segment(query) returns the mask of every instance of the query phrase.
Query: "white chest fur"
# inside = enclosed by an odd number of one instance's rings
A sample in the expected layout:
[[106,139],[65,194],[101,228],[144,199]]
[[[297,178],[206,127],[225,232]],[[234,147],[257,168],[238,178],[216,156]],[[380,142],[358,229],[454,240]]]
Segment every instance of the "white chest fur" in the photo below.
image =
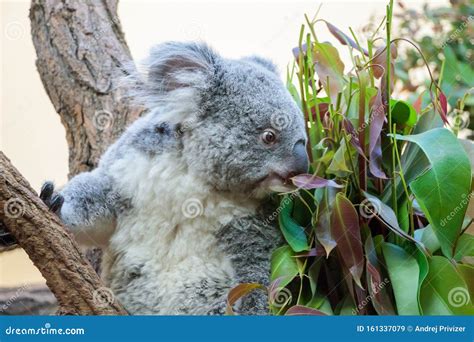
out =
[[[146,264],[146,271],[153,274],[152,278],[156,280],[158,288],[153,290],[166,295],[169,307],[174,305],[171,293],[181,291],[180,287],[198,280],[207,275],[215,277],[220,274],[232,277],[233,270],[229,260],[216,247],[215,231],[236,217],[254,214],[257,204],[248,199],[239,199],[212,192],[209,187],[195,178],[179,160],[175,154],[164,154],[153,158],[135,153],[129,157],[116,162],[110,169],[111,174],[117,183],[120,193],[131,200],[132,209],[118,217],[116,229],[110,241],[107,254],[113,261],[118,254],[126,263],[139,261]],[[108,278],[113,278],[114,274],[109,274]]]

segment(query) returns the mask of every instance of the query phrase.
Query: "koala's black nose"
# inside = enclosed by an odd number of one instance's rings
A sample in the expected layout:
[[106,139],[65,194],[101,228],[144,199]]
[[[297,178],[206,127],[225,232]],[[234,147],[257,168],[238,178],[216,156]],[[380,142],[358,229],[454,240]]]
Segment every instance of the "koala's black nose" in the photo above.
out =
[[294,161],[292,173],[296,174],[307,173],[309,168],[309,161],[304,140],[299,140],[295,145],[293,149],[293,153]]

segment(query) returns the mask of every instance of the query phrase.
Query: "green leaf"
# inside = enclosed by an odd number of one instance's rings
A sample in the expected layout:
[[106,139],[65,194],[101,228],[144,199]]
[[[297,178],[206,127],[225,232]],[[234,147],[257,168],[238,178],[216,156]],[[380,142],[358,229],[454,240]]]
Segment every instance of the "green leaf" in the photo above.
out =
[[469,295],[472,301],[474,302],[474,266],[465,264],[457,264],[456,267],[465,281],[469,291]]
[[397,219],[399,223],[401,228],[404,232],[408,234],[409,232],[410,221],[410,217],[408,209],[408,201],[405,199],[402,203],[398,208]]
[[449,130],[442,128],[438,128],[420,134],[408,136],[395,135],[398,140],[404,140],[416,143],[423,151],[431,164],[431,168],[416,179],[410,182],[410,186],[421,208],[431,225],[440,243],[443,252],[447,257],[452,258],[455,244],[460,232],[467,207],[464,203],[471,187],[471,171],[469,159],[457,138]]
[[362,289],[361,277],[364,267],[364,259],[361,240],[358,215],[353,205],[341,192],[336,195],[335,205],[333,210],[331,232],[333,238],[337,243],[337,249],[342,259],[344,265],[348,269],[357,285]]
[[332,315],[334,314],[330,303],[327,297],[319,294],[315,294],[313,297],[305,306],[315,309],[317,309],[322,312],[328,315]]
[[429,272],[422,286],[420,296],[420,301],[422,309],[424,315],[474,315],[474,308],[467,285],[462,276],[456,269],[454,265],[446,258],[441,256],[433,256],[429,261]]
[[467,256],[474,257],[474,236],[467,233],[463,233],[459,238],[458,243],[457,241],[456,251],[454,257],[455,260],[460,261],[463,257]]
[[463,139],[459,139],[459,140],[463,147],[470,161],[471,165],[471,174],[473,178],[474,176],[474,142],[470,140]]
[[354,163],[354,157],[356,157],[355,150],[349,148],[349,152],[344,140],[341,140],[341,143],[334,156],[329,166],[326,171],[327,174],[333,174],[339,177],[346,177],[352,173],[348,165],[350,162],[348,158],[348,152]]
[[287,88],[294,100],[297,104],[299,108],[302,108],[302,105],[300,97],[298,91],[296,87],[292,82],[291,80],[287,80]]
[[308,276],[309,278],[311,291],[312,295],[316,295],[318,287],[318,282],[317,282],[322,264],[323,258],[319,256],[313,263],[309,268],[308,271]]
[[346,316],[348,316],[355,315],[357,311],[356,307],[351,297],[352,296],[347,295],[339,305],[340,307],[339,315]]
[[303,227],[298,224],[292,217],[293,209],[293,200],[289,195],[285,195],[282,200],[280,204],[281,210],[279,216],[279,222],[280,228],[286,240],[293,250],[297,252],[305,251],[309,249],[307,238]]
[[399,315],[419,315],[418,300],[419,275],[420,271],[417,260],[406,252],[403,248],[389,243],[384,243],[382,247],[386,265],[392,286],[394,292],[397,310]]
[[432,225],[427,225],[426,227],[421,229],[417,229],[415,232],[415,239],[420,242],[432,253],[436,252],[440,247],[440,244],[431,226]]
[[[357,79],[352,85],[351,94],[348,93],[349,88],[346,87],[347,91],[344,92],[345,100],[346,98],[347,103],[350,95],[353,95],[352,96],[349,108],[347,108],[347,112],[346,116],[350,121],[354,127],[359,127],[359,108],[358,108],[360,97],[360,91]],[[364,118],[366,122],[370,121],[368,116],[370,105],[373,97],[377,95],[377,88],[368,86],[367,85],[365,93],[365,104],[366,108],[365,112],[367,116]]]
[[416,124],[417,120],[417,113],[412,105],[404,101],[391,99],[390,102],[392,117],[393,122],[397,124],[398,127],[407,126],[412,127]]
[[418,296],[417,294],[418,301],[418,305],[420,312],[421,314],[422,312],[421,303],[420,298],[421,288],[424,281],[429,271],[429,265],[428,260],[425,254],[419,247],[420,246],[415,246],[416,250],[414,253],[414,255],[417,260],[420,270],[419,275]]
[[[405,179],[408,184],[424,172],[429,169],[430,165],[429,160],[419,146],[415,144],[409,144],[402,153],[401,160]],[[419,134],[437,128],[443,127],[443,122],[437,113],[433,110],[424,114],[420,117],[414,129],[414,134]],[[404,194],[404,189],[400,177],[396,177],[396,183],[397,195],[399,197]],[[385,203],[389,203],[391,194],[391,187],[386,187],[381,200]]]
[[278,287],[284,287],[291,282],[292,279],[298,275],[299,271],[297,263],[294,252],[289,246],[282,246],[273,251],[271,259],[271,281],[279,280]]

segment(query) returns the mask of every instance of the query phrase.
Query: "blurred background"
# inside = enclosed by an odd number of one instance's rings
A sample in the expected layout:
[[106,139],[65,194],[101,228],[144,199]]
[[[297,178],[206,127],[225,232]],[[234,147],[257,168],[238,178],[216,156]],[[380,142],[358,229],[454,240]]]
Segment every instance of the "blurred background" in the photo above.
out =
[[[284,80],[288,63],[292,61],[291,49],[297,45],[300,27],[303,22],[305,13],[312,17],[322,3],[315,1],[252,1],[248,0],[232,1],[122,1],[119,5],[119,14],[128,44],[135,59],[143,59],[152,45],[169,40],[202,40],[207,42],[224,56],[236,58],[253,54],[261,55],[271,59],[279,66]],[[0,40],[1,77],[0,112],[0,148],[37,191],[45,180],[53,180],[59,187],[67,181],[68,167],[68,153],[64,129],[45,92],[35,66],[35,53],[31,39],[28,15],[30,1],[10,1],[0,0],[2,34]],[[430,1],[428,9],[422,1],[406,1],[395,6],[396,20],[393,35],[414,38],[423,43],[427,51],[438,43],[453,46],[451,58],[458,58],[459,62],[465,64],[474,58],[466,53],[463,38],[467,43],[467,50],[472,54],[472,21],[459,33],[451,37],[452,32],[464,24],[449,17],[466,10],[460,7],[456,9],[447,1]],[[346,1],[324,1],[318,15],[349,34],[349,26],[357,33],[364,34],[373,29],[384,17],[386,1]],[[45,282],[21,248],[12,251],[0,254],[0,286],[18,286]],[[419,60],[414,57],[411,61],[404,60],[404,68],[414,68],[414,73],[398,75],[403,82],[398,89],[400,93],[411,88],[413,82],[424,82],[426,78],[418,77],[415,72],[416,66],[420,66]],[[473,80],[472,65],[467,64],[460,72],[465,78],[451,80],[451,85],[469,88],[469,79]],[[323,24],[318,35],[323,40],[335,41]],[[438,48],[426,52],[430,61],[437,62],[440,57]],[[443,8],[442,12],[433,12],[430,8]],[[342,54],[343,60],[348,60],[349,56]],[[462,1],[453,1],[455,6]]]

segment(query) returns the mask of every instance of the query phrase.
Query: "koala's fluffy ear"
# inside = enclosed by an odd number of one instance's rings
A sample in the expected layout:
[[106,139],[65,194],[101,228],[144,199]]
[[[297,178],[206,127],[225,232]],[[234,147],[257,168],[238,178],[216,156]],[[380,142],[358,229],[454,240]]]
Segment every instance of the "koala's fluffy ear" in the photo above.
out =
[[159,91],[172,91],[181,88],[194,86],[199,87],[199,82],[210,76],[214,73],[214,67],[218,56],[210,47],[203,43],[195,43],[167,42],[152,48],[148,61],[148,80],[149,84]]
[[262,67],[263,67],[269,71],[278,75],[279,75],[279,73],[278,69],[274,63],[270,60],[257,56],[248,56],[250,57],[245,57],[241,59],[243,60],[250,63],[258,65]]
[[203,43],[167,42],[154,47],[138,72],[140,78],[133,77],[136,92],[132,95],[142,104],[152,111],[157,111],[161,120],[173,123],[179,123],[185,120],[191,115],[196,115],[199,110],[198,106],[200,93],[210,86],[211,79],[215,73],[215,67],[219,57],[210,47]]

